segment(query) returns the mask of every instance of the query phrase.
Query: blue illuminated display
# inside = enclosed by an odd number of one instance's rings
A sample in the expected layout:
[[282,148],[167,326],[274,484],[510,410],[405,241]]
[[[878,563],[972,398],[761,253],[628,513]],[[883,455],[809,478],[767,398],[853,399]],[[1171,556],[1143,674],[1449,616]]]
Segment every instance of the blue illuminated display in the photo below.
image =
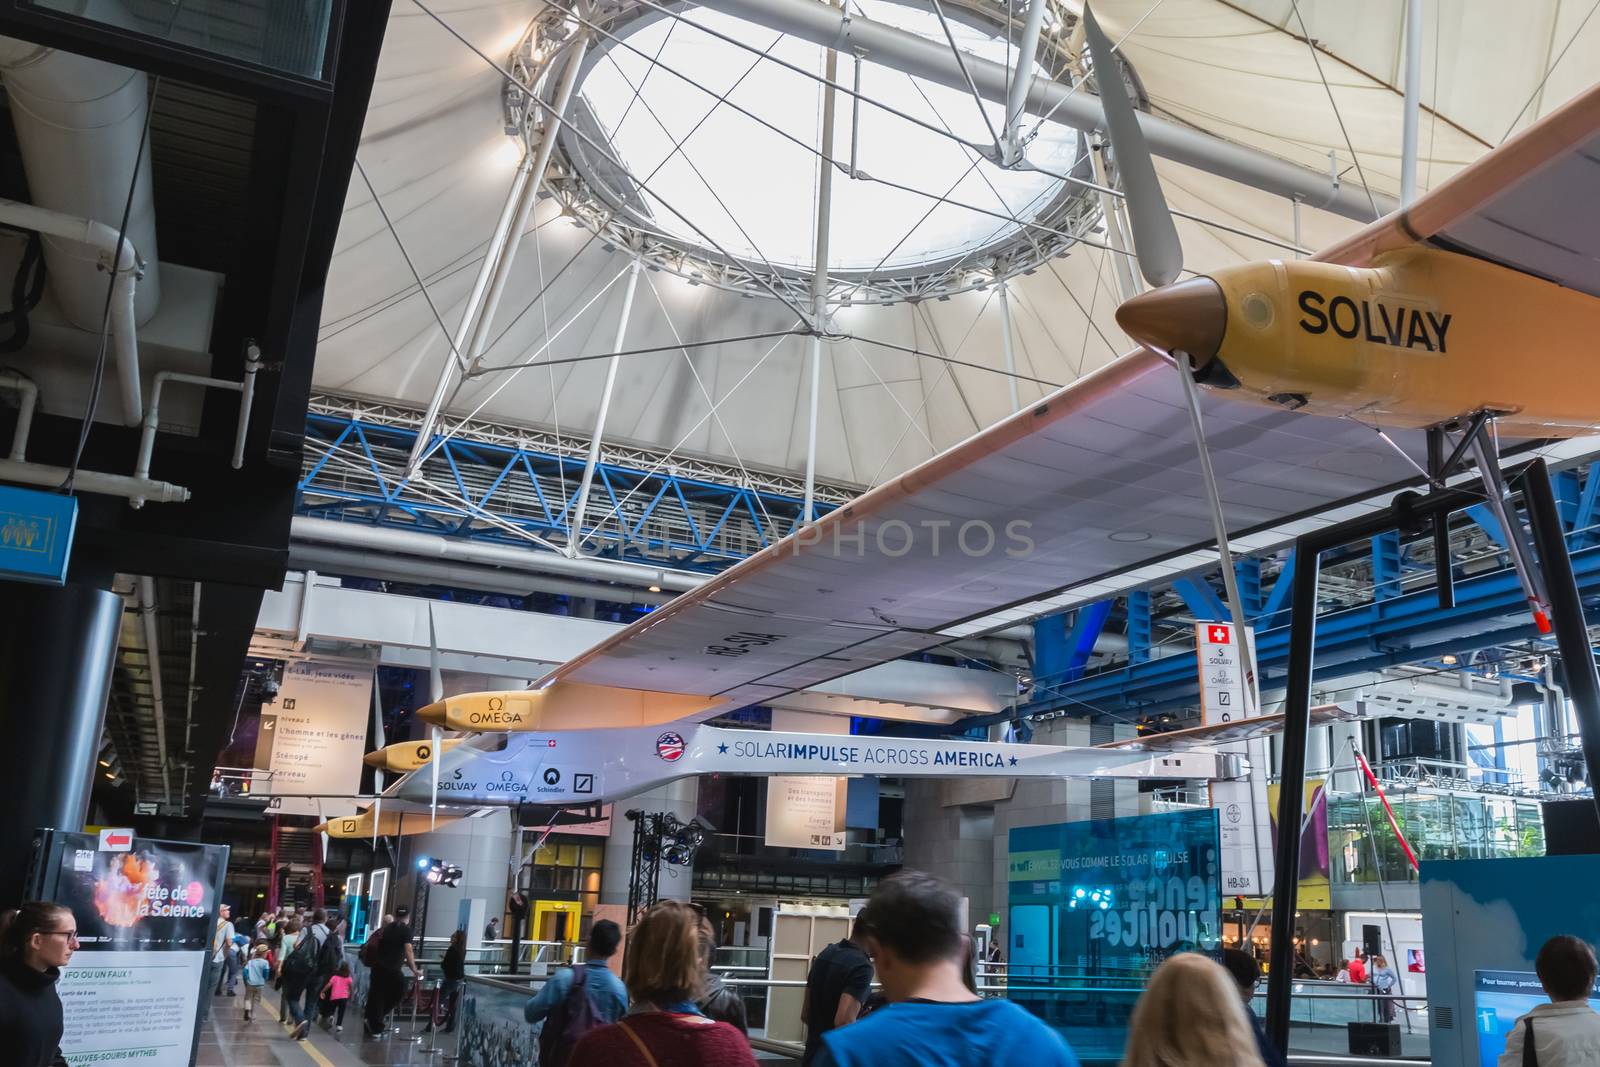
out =
[[1165,958],[1182,950],[1215,953],[1220,950],[1221,912],[1218,821],[1214,810],[1199,809],[1133,818],[1077,822],[1012,829],[1009,838],[1009,929],[1004,933],[1010,972],[1008,995],[1063,1033],[1084,1063],[1115,1063],[1121,1059],[1129,1016],[1149,973]]

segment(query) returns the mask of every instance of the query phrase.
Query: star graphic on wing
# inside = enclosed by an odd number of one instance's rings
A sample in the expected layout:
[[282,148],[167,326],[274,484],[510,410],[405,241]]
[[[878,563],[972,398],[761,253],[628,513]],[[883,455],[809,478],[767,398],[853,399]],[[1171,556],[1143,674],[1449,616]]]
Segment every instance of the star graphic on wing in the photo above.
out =
[[1009,759],[1009,765],[1015,767],[1018,763],[1018,758],[1012,755]]
[[718,752],[725,755],[728,751],[728,745],[725,743],[720,743],[718,746]]

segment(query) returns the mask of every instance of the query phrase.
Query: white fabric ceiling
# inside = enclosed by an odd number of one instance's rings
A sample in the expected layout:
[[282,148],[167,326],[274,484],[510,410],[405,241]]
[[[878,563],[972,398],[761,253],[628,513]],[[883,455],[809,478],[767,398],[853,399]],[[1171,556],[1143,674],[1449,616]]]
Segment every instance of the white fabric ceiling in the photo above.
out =
[[[509,183],[516,157],[501,129],[501,78],[418,9],[403,1],[393,11],[359,157],[445,325],[454,328]],[[856,336],[946,354],[979,367],[957,366],[856,341],[825,347],[818,453],[819,477],[859,485],[878,483],[1009,413],[1010,395],[1003,368],[999,309],[991,291],[912,306],[842,309],[835,325]],[[1157,111],[1320,170],[1333,149],[1347,182],[1358,181],[1337,120],[1289,0],[1102,0],[1095,7],[1114,39],[1139,26],[1123,46]],[[1489,0],[1426,0],[1420,178],[1425,189],[1586,87],[1600,57],[1600,19],[1590,20],[1595,0],[1546,0],[1507,7]],[[770,469],[801,471],[806,452],[807,338],[795,337],[624,358],[605,436]],[[315,378],[324,390],[425,404],[449,345],[359,175],[352,180],[328,288]],[[610,352],[622,298],[625,257],[603,251],[545,201],[519,256],[485,362],[496,366],[526,361],[570,318],[573,322],[542,359]],[[1391,195],[1398,189],[1402,0],[1300,0],[1300,7],[1366,179]],[[1083,246],[1012,285],[1018,373],[1059,385],[1101,365],[1130,347],[1113,322],[1117,285],[1110,253]],[[640,283],[625,349],[784,330],[794,321],[782,305],[693,286],[665,273],[646,273]],[[464,387],[448,410],[588,436],[604,379],[603,360],[487,376]],[[1288,202],[1185,167],[1162,163],[1173,207],[1285,240],[1294,232]],[[538,6],[510,0],[455,0],[434,10],[491,57],[508,55]],[[1191,270],[1284,253],[1245,237],[1178,220]],[[1301,211],[1301,242],[1313,248],[1351,231],[1356,224],[1308,209]],[[1050,389],[1025,380],[1018,389],[1024,405]],[[576,252],[578,256],[537,304],[531,299]],[[773,204],[773,210],[811,212],[806,204]]]

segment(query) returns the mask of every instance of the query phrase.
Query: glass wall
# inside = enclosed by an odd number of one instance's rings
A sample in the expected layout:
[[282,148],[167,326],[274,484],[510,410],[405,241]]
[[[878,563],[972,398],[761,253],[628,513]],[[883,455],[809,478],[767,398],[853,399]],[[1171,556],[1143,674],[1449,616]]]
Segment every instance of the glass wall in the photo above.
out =
[[[1529,857],[1543,855],[1545,836],[1537,800],[1462,791],[1413,788],[1388,792],[1396,823],[1420,860]],[[1346,884],[1411,881],[1417,878],[1391,828],[1380,799],[1359,794],[1335,794],[1329,797],[1329,826],[1334,882]]]

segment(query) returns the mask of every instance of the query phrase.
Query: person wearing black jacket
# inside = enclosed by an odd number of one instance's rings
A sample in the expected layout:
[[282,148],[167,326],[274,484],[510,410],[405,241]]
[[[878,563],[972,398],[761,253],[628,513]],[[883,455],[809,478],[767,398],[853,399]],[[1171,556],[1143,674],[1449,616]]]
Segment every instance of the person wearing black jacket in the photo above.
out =
[[[453,933],[441,963],[443,979],[438,996],[439,1011],[443,1011],[442,1028],[447,1034],[455,1031],[456,1009],[465,975],[466,931],[458,929]],[[435,1026],[431,1020],[424,1032],[431,1032]]]
[[61,970],[70,960],[78,945],[76,920],[70,910],[56,903],[30,902],[0,918],[0,1047],[6,1050],[5,1062],[21,1067],[68,1067],[59,1047],[64,1031],[62,1006],[55,987]]
[[1235,982],[1245,1006],[1245,1012],[1254,1034],[1258,1052],[1266,1067],[1287,1067],[1286,1055],[1269,1039],[1259,1018],[1253,1010],[1253,999],[1262,977],[1260,965],[1253,955],[1239,949],[1225,947],[1221,962]]

